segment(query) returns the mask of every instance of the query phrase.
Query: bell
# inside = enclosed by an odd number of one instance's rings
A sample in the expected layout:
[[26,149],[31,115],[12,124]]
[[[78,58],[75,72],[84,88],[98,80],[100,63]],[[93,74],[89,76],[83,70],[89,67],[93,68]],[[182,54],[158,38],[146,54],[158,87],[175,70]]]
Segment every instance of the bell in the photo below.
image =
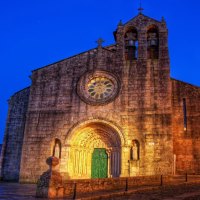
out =
[[157,42],[154,38],[152,41],[151,39],[151,44],[152,46],[156,46],[157,44]]
[[135,46],[135,41],[131,40],[129,40],[129,46]]

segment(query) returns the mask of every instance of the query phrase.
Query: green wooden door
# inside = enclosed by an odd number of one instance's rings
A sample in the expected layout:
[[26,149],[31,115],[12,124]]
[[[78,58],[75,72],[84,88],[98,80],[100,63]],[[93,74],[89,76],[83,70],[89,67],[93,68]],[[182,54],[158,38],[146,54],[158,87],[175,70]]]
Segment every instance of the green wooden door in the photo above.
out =
[[107,178],[108,164],[108,156],[106,152],[106,149],[101,148],[97,148],[95,149],[94,150],[94,151],[92,155],[92,172],[91,174],[92,178]]

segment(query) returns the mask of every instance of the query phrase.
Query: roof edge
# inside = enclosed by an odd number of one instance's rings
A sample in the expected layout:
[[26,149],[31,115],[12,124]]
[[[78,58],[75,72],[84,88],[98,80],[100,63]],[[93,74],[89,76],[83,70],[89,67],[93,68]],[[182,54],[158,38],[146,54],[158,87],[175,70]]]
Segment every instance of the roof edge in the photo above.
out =
[[9,97],[11,98],[18,94],[19,93],[25,90],[30,89],[31,86],[29,86],[27,87],[22,89],[16,92],[12,95]]
[[39,70],[50,66],[61,62],[72,58],[80,55],[86,53],[95,49],[96,49],[98,48],[94,48],[92,49],[91,49],[87,51],[82,52],[75,55],[71,56],[68,57],[55,62],[49,64],[42,67],[40,67],[31,71],[32,72],[38,71]]
[[[86,51],[84,51],[80,53],[76,54],[72,56],[70,56],[66,58],[60,60],[49,64],[42,67],[40,67],[31,71],[32,72],[38,71],[39,70],[50,66],[64,61],[75,57],[78,56],[79,56],[85,53],[89,52],[98,48],[98,47],[94,48],[93,48]],[[108,51],[113,52],[110,50],[105,48],[108,48],[112,46],[114,46],[117,44],[110,44],[112,45],[108,45],[104,47],[102,47],[103,49]]]
[[200,89],[200,86],[195,85],[187,82],[183,81],[170,77],[170,79],[176,81],[189,85],[197,88]]
[[128,24],[128,23],[136,18],[141,15],[143,15],[145,17],[150,19],[159,23],[160,23],[162,22],[158,20],[148,16],[141,13],[138,14],[134,17],[129,20],[125,23],[122,25],[124,26]]

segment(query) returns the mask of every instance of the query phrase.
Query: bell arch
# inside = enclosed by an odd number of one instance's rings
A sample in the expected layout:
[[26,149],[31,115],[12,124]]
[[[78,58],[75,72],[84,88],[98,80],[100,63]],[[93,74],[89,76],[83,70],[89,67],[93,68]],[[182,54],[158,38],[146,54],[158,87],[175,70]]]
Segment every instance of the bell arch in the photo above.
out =
[[[77,179],[86,178],[92,178],[92,169],[95,166],[92,166],[93,160],[92,160],[94,152],[98,149],[106,152],[107,164],[107,177],[119,177],[121,173],[121,148],[124,143],[124,139],[123,135],[119,129],[109,122],[98,120],[89,120],[78,125],[71,130],[68,134],[66,138],[66,144],[68,153],[67,172],[70,178],[79,178]],[[101,176],[97,178],[102,178]]]
[[136,28],[134,27],[129,27],[126,31],[124,36],[125,52],[125,59],[130,61],[135,60],[137,60],[138,56],[138,33]]
[[148,59],[158,59],[159,57],[159,30],[157,26],[155,25],[150,25],[147,29],[147,47],[148,45],[147,51],[148,55]]

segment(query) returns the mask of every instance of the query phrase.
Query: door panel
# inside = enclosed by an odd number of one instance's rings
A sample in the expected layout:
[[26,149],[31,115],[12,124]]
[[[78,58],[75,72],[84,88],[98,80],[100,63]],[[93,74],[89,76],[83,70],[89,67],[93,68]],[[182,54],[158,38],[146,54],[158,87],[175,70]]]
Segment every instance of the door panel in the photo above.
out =
[[92,155],[92,174],[91,172],[92,178],[107,178],[108,164],[108,156],[106,152],[106,149],[101,148],[101,150],[99,147],[98,149],[94,149],[94,151]]

